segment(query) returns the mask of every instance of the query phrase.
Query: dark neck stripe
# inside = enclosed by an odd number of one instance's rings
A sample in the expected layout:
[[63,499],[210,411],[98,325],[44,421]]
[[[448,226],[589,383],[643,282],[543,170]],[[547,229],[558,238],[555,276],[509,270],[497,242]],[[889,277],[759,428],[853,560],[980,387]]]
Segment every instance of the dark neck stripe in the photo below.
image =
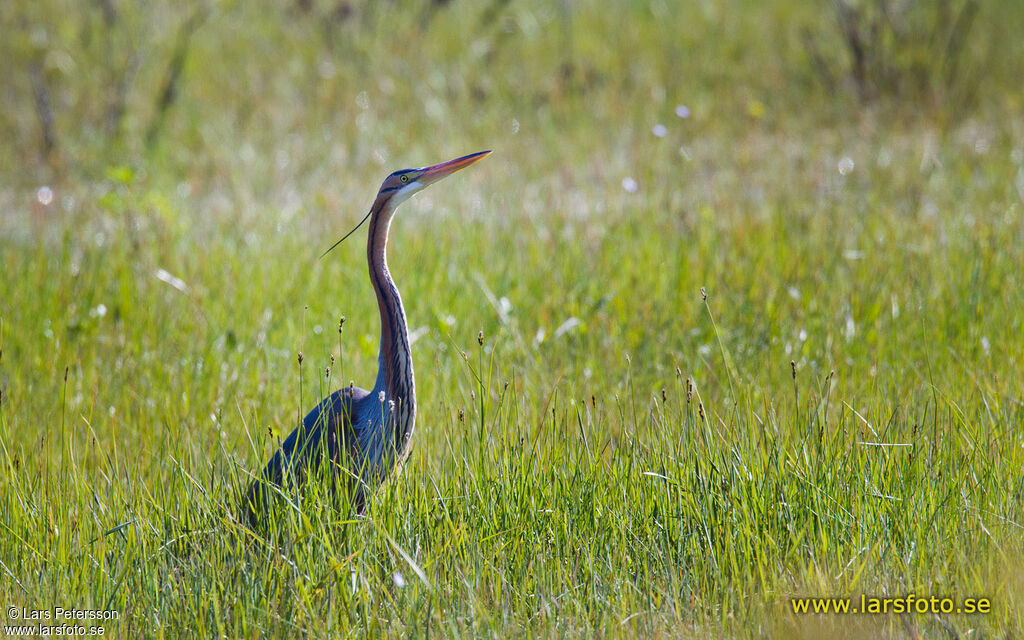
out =
[[[387,225],[393,212],[386,210],[385,200],[375,204],[371,219],[367,249],[371,282],[377,295],[381,321],[381,365],[387,399],[395,402],[395,408],[390,417],[392,425],[381,425],[392,430],[392,445],[400,449],[404,448],[412,423],[415,407],[411,351],[408,341],[406,320],[399,292],[387,268],[386,257],[387,228],[381,228],[382,224]],[[392,353],[391,357],[383,356],[389,349]]]

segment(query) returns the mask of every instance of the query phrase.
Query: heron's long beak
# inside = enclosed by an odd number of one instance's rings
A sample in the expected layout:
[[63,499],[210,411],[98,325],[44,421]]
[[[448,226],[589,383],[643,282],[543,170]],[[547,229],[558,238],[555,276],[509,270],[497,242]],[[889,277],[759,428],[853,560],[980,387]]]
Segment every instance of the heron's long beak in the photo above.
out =
[[[417,191],[437,181],[471,165],[490,154],[492,150],[485,150],[454,159],[443,163],[424,168],[414,183],[409,185]],[[357,230],[372,215],[372,209],[354,228],[320,256],[322,258]]]
[[485,150],[425,168],[423,173],[416,180],[425,186],[437,181],[471,165],[490,154],[492,150]]

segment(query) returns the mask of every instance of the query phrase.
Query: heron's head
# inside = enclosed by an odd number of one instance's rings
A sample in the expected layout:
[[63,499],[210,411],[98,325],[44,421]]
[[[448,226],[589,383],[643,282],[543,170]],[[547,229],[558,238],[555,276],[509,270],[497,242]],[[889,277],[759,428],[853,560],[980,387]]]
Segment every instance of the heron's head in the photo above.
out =
[[475,163],[492,152],[488,150],[471,154],[428,167],[399,170],[393,173],[384,180],[377,198],[386,197],[390,198],[392,207],[396,207],[413,195],[430,185],[454,173]]
[[490,154],[491,150],[485,150],[427,167],[396,171],[387,177],[380,188],[374,208],[347,234],[321,255],[321,258],[340,244],[365,222],[378,207],[386,204],[391,206],[382,209],[387,212],[388,220],[396,207],[413,195],[430,185],[462,169],[471,165]]

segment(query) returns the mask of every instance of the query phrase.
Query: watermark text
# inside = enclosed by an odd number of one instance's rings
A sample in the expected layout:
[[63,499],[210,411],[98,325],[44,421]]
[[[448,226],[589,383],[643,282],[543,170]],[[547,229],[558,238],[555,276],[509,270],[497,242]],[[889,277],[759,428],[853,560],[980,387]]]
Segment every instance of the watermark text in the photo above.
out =
[[921,596],[912,593],[894,597],[882,597],[863,594],[858,597],[844,598],[811,597],[793,598],[789,600],[792,612],[797,614],[986,614],[992,611],[991,599],[985,597],[968,597],[960,599],[940,596]]

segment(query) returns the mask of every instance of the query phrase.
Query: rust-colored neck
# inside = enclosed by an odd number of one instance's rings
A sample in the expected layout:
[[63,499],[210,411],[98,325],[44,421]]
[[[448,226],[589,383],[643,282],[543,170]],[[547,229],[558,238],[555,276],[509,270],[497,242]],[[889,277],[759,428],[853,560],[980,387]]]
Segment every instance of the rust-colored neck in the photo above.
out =
[[389,428],[384,431],[390,442],[399,452],[403,451],[413,427],[415,412],[414,375],[406,317],[400,295],[388,269],[386,252],[389,228],[394,214],[394,207],[388,198],[378,198],[371,216],[367,247],[367,255],[370,279],[377,297],[381,323],[381,332],[378,373],[371,401],[377,403],[380,391],[386,393],[382,409],[382,424]]

